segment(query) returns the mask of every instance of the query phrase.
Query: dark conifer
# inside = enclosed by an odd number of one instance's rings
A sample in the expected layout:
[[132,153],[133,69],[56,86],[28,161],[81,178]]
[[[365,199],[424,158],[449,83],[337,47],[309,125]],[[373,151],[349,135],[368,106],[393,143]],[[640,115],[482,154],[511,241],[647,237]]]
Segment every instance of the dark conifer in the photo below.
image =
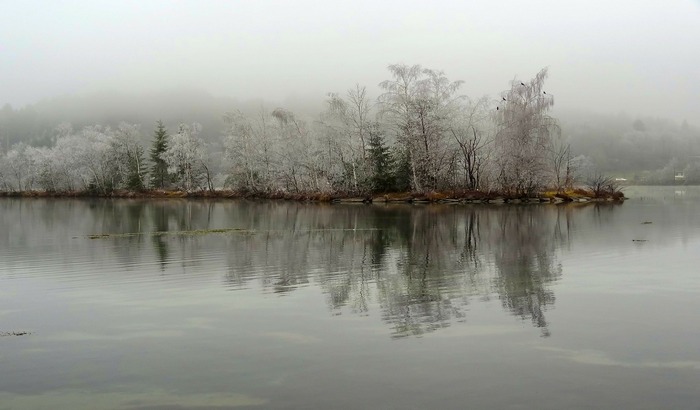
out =
[[159,120],[156,125],[156,129],[154,133],[154,139],[152,148],[150,154],[150,158],[153,164],[152,169],[151,186],[155,188],[164,188],[169,180],[169,175],[167,171],[167,163],[160,157],[168,149],[168,133],[162,121]]
[[393,161],[388,147],[385,145],[383,132],[375,123],[370,129],[369,134],[368,149],[372,170],[370,179],[372,192],[387,192],[393,190],[395,183],[395,179],[392,171],[393,165]]

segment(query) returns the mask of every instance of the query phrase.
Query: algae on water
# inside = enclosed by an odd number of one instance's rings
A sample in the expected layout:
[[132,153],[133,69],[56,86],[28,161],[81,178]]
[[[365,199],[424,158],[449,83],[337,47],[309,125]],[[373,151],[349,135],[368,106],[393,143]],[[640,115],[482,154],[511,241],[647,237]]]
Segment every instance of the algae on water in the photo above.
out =
[[[90,239],[96,239],[119,238],[141,236],[193,236],[213,234],[228,234],[232,233],[245,234],[254,234],[262,231],[239,228],[217,228],[215,229],[206,229],[182,231],[166,231],[144,232],[122,233],[112,233],[94,234],[86,236]],[[374,228],[325,228],[321,229],[313,229],[305,230],[306,232],[325,231],[375,231],[380,229]],[[273,230],[267,230],[263,232],[276,232]]]
[[183,231],[166,231],[144,232],[120,233],[114,233],[96,234],[88,235],[88,239],[96,239],[117,238],[141,236],[164,236],[168,235],[175,236],[191,236],[212,234],[235,233],[251,234],[255,231],[238,228],[218,228],[216,229],[206,229]]

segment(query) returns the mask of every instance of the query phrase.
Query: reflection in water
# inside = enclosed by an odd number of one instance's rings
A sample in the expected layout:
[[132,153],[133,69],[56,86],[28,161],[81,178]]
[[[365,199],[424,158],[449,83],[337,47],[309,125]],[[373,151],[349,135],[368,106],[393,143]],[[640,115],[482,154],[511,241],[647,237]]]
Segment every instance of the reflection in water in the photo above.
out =
[[544,313],[546,307],[554,303],[554,293],[545,286],[554,280],[561,274],[561,266],[556,263],[554,253],[557,247],[554,241],[560,236],[561,226],[552,227],[542,223],[542,218],[534,218],[530,211],[533,208],[512,208],[502,214],[499,222],[498,239],[495,243],[494,261],[498,275],[498,293],[504,307],[514,314],[524,319],[529,318],[535,326],[542,328],[542,335],[548,336],[547,322]]
[[[153,223],[153,230],[156,232],[164,232],[168,230],[168,217],[167,208],[163,206],[158,207],[151,207],[151,211]],[[161,270],[165,269],[166,262],[168,258],[169,251],[167,243],[162,235],[152,235],[152,245],[155,250],[156,256],[160,264]]]
[[[420,335],[466,319],[466,308],[473,297],[489,299],[494,291],[506,310],[541,327],[544,337],[549,334],[544,313],[555,297],[547,286],[561,274],[561,267],[556,261],[555,251],[567,237],[569,214],[566,207],[406,207],[335,207],[327,218],[323,218],[324,211],[308,207],[295,207],[294,212],[284,209],[284,215],[277,215],[272,208],[267,222],[253,226],[260,234],[228,238],[232,250],[242,245],[245,251],[228,253],[229,273],[226,278],[232,286],[243,286],[247,281],[259,278],[255,267],[278,267],[261,272],[263,285],[275,292],[283,292],[310,281],[310,275],[317,280],[327,296],[330,309],[339,314],[345,309],[360,314],[367,314],[371,299],[376,300],[381,308],[382,318],[391,325],[394,337]],[[297,226],[310,226],[312,230],[293,230]],[[342,229],[334,229],[338,221],[344,221]],[[283,230],[275,233],[271,231],[274,226]],[[241,208],[229,208],[238,213]]]
[[[0,204],[4,211],[20,209],[31,216],[29,223],[7,224],[12,232],[2,238],[7,248],[27,246],[33,240],[19,232],[49,232],[62,237],[80,236],[73,246],[87,243],[87,248],[105,246],[112,249],[119,265],[136,272],[138,264],[156,262],[164,275],[173,270],[190,274],[200,269],[222,270],[225,285],[233,289],[258,286],[267,292],[283,295],[310,284],[317,286],[324,292],[330,310],[335,314],[379,315],[391,327],[393,337],[416,336],[468,320],[468,304],[497,297],[505,310],[541,329],[542,336],[549,336],[546,312],[556,299],[549,285],[561,275],[562,268],[557,259],[557,250],[569,243],[575,209],[567,206],[338,206],[275,202],[93,200],[61,202],[61,218],[57,217],[56,200],[3,200]],[[247,231],[222,234],[187,235],[163,234],[216,228],[241,228]],[[138,233],[142,234],[87,241],[86,234]],[[28,242],[15,244],[23,236]],[[382,312],[371,312],[376,305]]]

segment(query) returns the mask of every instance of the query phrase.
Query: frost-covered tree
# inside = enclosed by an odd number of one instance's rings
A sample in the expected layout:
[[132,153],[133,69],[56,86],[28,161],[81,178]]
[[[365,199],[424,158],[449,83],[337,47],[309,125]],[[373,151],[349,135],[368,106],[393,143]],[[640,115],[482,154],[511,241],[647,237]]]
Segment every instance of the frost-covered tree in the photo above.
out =
[[114,155],[113,148],[114,135],[110,129],[97,126],[89,126],[81,130],[77,137],[76,145],[79,145],[76,150],[77,158],[76,157],[77,166],[87,171],[88,179],[83,179],[87,184],[87,189],[99,193],[106,194],[111,192],[116,189],[121,181],[120,164],[118,158]]
[[7,175],[8,175],[6,163],[6,155],[0,150],[0,191],[11,191],[10,187]]
[[59,167],[55,154],[55,150],[51,148],[42,147],[40,148],[32,148],[31,153],[33,161],[36,165],[36,184],[38,188],[48,192],[56,192],[63,189],[59,182],[60,178]]
[[381,116],[386,121],[396,134],[397,142],[403,145],[405,154],[411,168],[411,185],[414,190],[421,190],[421,180],[418,174],[416,134],[414,127],[415,122],[413,114],[414,106],[414,101],[418,98],[419,92],[422,68],[420,65],[408,66],[401,64],[396,64],[388,67],[393,79],[383,81],[379,86],[385,91],[379,98]]
[[307,125],[306,121],[300,119],[293,113],[283,108],[277,108],[270,113],[263,110],[253,119],[239,112],[228,113],[225,117],[226,129],[224,133],[223,143],[225,150],[225,160],[230,171],[227,181],[228,185],[242,190],[270,192],[276,190],[298,193],[327,191],[330,187],[329,170],[324,153],[324,137],[327,136],[317,124]]
[[366,88],[359,85],[347,91],[346,96],[342,97],[336,93],[330,93],[326,103],[326,110],[322,116],[322,121],[328,128],[325,132],[328,137],[334,137],[334,141],[325,138],[323,145],[328,148],[324,153],[329,161],[336,160],[341,162],[343,171],[342,181],[347,182],[342,189],[358,192],[366,190],[366,183],[368,179],[369,165],[368,159],[369,141],[368,141],[371,124],[370,120],[372,105],[367,95]]
[[6,179],[6,183],[10,190],[22,192],[22,191],[31,189],[34,179],[34,166],[31,155],[29,155],[31,148],[25,144],[20,142],[12,146],[5,156],[4,164]]
[[43,165],[47,172],[52,172],[55,176],[51,185],[55,186],[57,190],[65,190],[69,191],[88,188],[93,177],[86,166],[84,159],[86,150],[82,136],[77,134],[65,135],[57,139],[56,144],[47,157],[47,162]]
[[451,81],[440,71],[424,69],[419,65],[409,66],[401,64],[388,66],[393,79],[384,81],[379,85],[385,92],[379,97],[381,115],[396,134],[398,143],[403,145],[411,165],[412,187],[416,192],[439,187],[441,181],[450,170],[447,166],[452,163],[453,151],[449,150],[446,140],[453,138],[448,135],[450,124],[458,110],[458,103],[461,98],[457,93],[462,81]]
[[501,94],[501,100],[495,112],[495,121],[498,129],[495,139],[495,143],[499,182],[501,189],[509,193],[518,195],[531,194],[542,188],[549,179],[549,167],[547,161],[547,154],[552,142],[552,137],[560,131],[555,119],[547,114],[554,103],[552,95],[548,95],[543,88],[547,73],[546,67],[540,71],[534,78],[526,83],[516,79],[511,82],[511,88]]
[[[559,134],[557,122],[547,114],[553,103],[552,96],[543,91],[546,68],[528,83],[516,81],[499,97],[497,108],[487,99],[472,101],[459,94],[462,81],[451,81],[443,72],[412,65],[395,64],[388,67],[391,78],[379,84],[383,92],[374,105],[364,88],[358,85],[342,94],[329,94],[324,112],[313,121],[282,108],[269,111],[262,109],[256,116],[233,111],[224,117],[223,138],[206,146],[200,135],[201,126],[181,124],[175,135],[169,136],[163,122],[157,122],[150,151],[150,187],[162,188],[174,184],[187,191],[218,186],[231,186],[242,191],[269,193],[277,191],[302,194],[331,192],[360,195],[391,189],[417,191],[464,189],[489,189],[495,183],[508,194],[532,194],[546,185],[569,186],[576,176],[572,150],[579,150],[573,135],[570,146],[557,138]],[[116,129],[94,125],[75,130],[67,123],[34,139],[46,148],[33,148],[21,144],[4,150],[0,163],[0,183],[3,190],[23,190],[35,187],[49,191],[82,190],[106,195],[115,189],[142,189],[147,171],[137,125],[121,123]],[[628,121],[629,140],[624,151],[629,152],[656,126],[654,121],[645,119],[644,123]],[[688,125],[681,131],[689,146],[681,152],[669,152],[670,157],[678,157],[682,168],[691,163],[693,128]],[[14,115],[10,107],[1,114]]]
[[177,182],[181,188],[187,191],[192,191],[196,189],[201,189],[208,185],[211,189],[211,179],[205,162],[206,156],[206,149],[204,141],[200,137],[201,125],[197,123],[190,125],[182,123],[178,128],[178,132],[171,137],[166,150],[161,156],[168,166],[168,172],[177,177]]
[[315,170],[315,164],[309,154],[312,147],[310,135],[305,122],[297,118],[292,112],[282,108],[277,108],[271,113],[276,122],[275,130],[277,135],[276,139],[279,143],[279,150],[276,155],[279,166],[278,171],[278,176],[284,190],[298,193],[314,190]]
[[269,176],[271,163],[269,135],[266,122],[267,118],[263,115],[262,124],[257,124],[252,120],[239,111],[225,114],[224,119],[226,126],[224,134],[225,159],[230,167],[230,172],[227,183],[237,189],[254,192],[267,190],[269,186]]
[[116,164],[119,175],[115,180],[119,186],[131,190],[139,191],[145,188],[144,180],[146,172],[146,168],[143,156],[144,150],[140,142],[140,126],[123,122],[112,132],[111,147],[111,154]]

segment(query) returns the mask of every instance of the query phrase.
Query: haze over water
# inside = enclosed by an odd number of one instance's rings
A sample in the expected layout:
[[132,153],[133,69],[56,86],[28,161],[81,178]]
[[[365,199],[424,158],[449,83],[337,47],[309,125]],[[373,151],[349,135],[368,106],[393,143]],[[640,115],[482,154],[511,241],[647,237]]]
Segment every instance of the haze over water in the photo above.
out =
[[27,336],[0,336],[0,409],[61,408],[88,409],[225,409],[237,407],[306,408],[694,408],[700,400],[700,328],[695,317],[700,309],[700,277],[696,271],[700,241],[700,190],[694,187],[630,188],[625,193],[632,199],[621,205],[530,205],[346,206],[281,202],[0,199],[0,333],[27,331]]

